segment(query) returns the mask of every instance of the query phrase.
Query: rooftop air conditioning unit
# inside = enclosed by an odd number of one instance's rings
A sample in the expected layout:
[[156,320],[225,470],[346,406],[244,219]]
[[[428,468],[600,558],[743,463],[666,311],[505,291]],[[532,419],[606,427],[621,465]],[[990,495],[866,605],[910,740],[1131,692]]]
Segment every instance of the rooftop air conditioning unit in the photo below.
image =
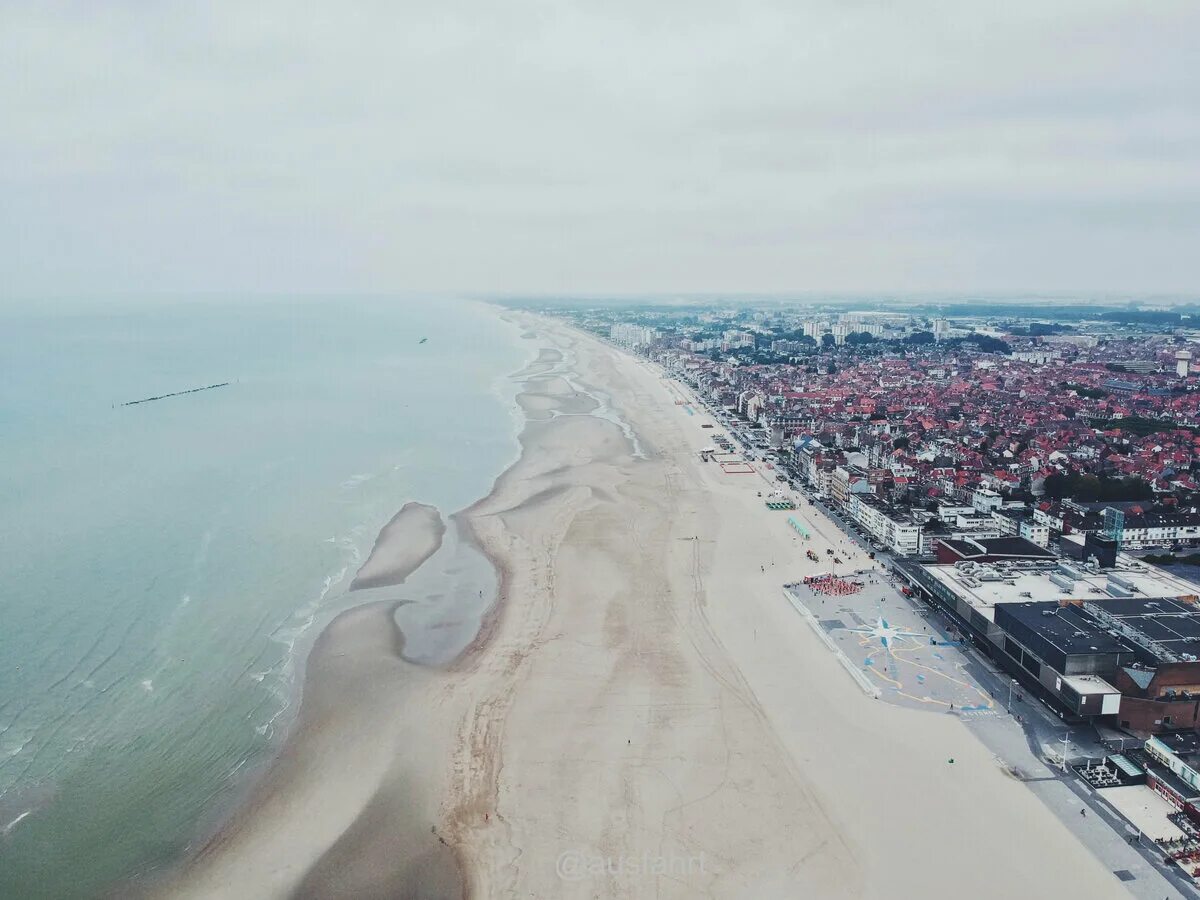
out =
[[1110,573],[1108,577],[1109,582],[1118,586],[1131,593],[1136,591],[1136,583],[1130,579],[1115,573]]
[[1068,575],[1058,572],[1054,572],[1049,574],[1049,580],[1064,591],[1069,592],[1073,591],[1075,586],[1075,580]]

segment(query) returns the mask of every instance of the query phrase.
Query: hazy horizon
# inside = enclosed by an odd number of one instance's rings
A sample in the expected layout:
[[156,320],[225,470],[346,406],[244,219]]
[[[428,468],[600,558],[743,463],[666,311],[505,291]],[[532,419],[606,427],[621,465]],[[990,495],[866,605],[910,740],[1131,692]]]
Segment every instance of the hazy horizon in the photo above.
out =
[[0,312],[22,312],[35,304],[39,314],[81,312],[91,314],[103,307],[107,312],[138,311],[169,301],[171,305],[224,305],[236,302],[256,304],[287,303],[370,303],[386,299],[400,303],[429,301],[495,304],[502,306],[569,306],[573,305],[616,306],[778,306],[782,307],[833,306],[892,306],[918,308],[948,306],[1029,306],[1032,314],[1041,304],[1052,303],[1062,307],[1097,305],[1106,309],[1130,306],[1152,306],[1185,310],[1200,305],[1200,291],[1172,293],[1140,292],[1037,291],[853,292],[798,291],[786,292],[693,291],[568,293],[540,292],[491,293],[464,291],[281,291],[263,292],[229,290],[208,292],[99,292],[28,294],[16,296],[0,295]]
[[14,75],[0,84],[1,297],[228,294],[457,293],[500,295],[784,294],[1195,295],[1200,279],[1200,83],[1192,72],[1200,6],[1186,2],[1016,2],[993,6],[918,1],[901,7],[825,0],[794,3],[518,3],[503,6],[461,0],[443,4],[370,4],[354,9],[216,4],[193,10],[136,5],[7,7],[0,11],[0,46]]

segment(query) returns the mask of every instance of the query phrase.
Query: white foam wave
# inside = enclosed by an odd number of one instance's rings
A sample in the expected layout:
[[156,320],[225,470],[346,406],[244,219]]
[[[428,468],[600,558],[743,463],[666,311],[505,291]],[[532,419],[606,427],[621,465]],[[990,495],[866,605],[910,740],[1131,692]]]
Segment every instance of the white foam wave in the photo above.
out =
[[20,822],[33,813],[33,809],[27,809],[3,827],[1,834],[8,835]]

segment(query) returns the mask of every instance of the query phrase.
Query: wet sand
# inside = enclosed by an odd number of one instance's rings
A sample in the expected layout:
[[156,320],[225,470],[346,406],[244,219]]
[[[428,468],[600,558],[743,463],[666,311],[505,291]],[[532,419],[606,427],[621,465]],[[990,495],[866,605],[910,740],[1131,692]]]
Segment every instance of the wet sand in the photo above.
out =
[[381,530],[368,557],[359,569],[349,588],[355,590],[400,584],[441,547],[446,528],[439,511],[435,507],[410,501]]
[[[277,759],[240,809],[208,845],[159,891],[163,897],[444,897],[458,895],[458,869],[452,852],[429,830],[441,798],[436,768],[429,765],[431,755],[448,753],[450,745],[430,743],[440,730],[422,726],[435,718],[434,699],[439,689],[437,673],[402,660],[402,637],[393,622],[394,604],[373,602],[341,614],[323,631],[309,655],[300,714]],[[345,865],[348,847],[354,864]]]

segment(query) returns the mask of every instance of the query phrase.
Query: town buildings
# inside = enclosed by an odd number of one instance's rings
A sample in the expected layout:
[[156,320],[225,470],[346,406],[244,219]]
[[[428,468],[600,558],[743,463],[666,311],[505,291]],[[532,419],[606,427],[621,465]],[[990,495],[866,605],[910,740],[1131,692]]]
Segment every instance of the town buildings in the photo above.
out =
[[1130,734],[1170,736],[1200,728],[1200,586],[1133,555],[1200,548],[1200,488],[1195,481],[1200,445],[1200,391],[1192,378],[1190,346],[1200,331],[1100,324],[1065,329],[1046,323],[985,323],[949,317],[825,310],[791,316],[728,311],[686,316],[606,312],[580,322],[645,355],[737,421],[755,449],[769,446],[782,477],[804,486],[882,553],[915,596],[940,609],[964,637],[1067,721],[1095,721]]
[[939,542],[936,563],[905,563],[898,570],[915,591],[942,610],[971,641],[1066,720],[1097,719],[1134,733],[1147,734],[1197,727],[1200,710],[1200,585],[1120,553],[1105,567],[1096,556],[1077,564],[1021,538],[1008,538]]

